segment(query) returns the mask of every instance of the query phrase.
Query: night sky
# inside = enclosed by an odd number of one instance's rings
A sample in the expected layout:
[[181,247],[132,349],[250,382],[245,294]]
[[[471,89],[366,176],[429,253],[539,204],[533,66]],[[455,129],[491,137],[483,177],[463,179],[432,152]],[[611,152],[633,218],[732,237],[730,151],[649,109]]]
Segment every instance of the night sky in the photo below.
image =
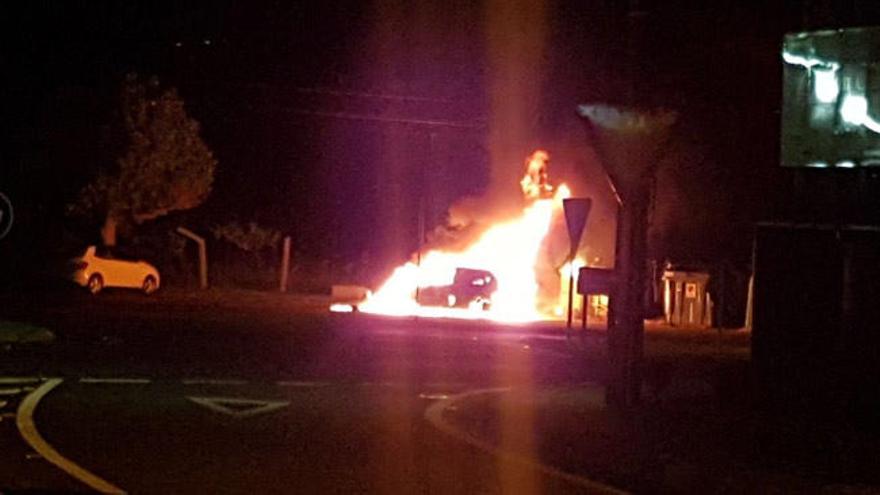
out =
[[[748,261],[753,221],[771,216],[786,179],[778,166],[781,77],[780,42],[786,31],[880,21],[880,8],[871,2],[745,2],[665,2],[559,1],[519,9],[504,1],[480,2],[234,2],[34,2],[16,8],[4,4],[2,147],[0,151],[0,189],[14,200],[18,218],[13,234],[0,243],[5,258],[18,258],[78,235],[62,211],[97,170],[115,160],[101,146],[122,77],[129,72],[158,76],[163,84],[178,88],[219,162],[214,190],[206,205],[160,222],[205,227],[231,219],[255,221],[291,235],[301,258],[357,259],[379,265],[404,258],[416,245],[419,206],[426,212],[428,227],[441,223],[448,207],[459,199],[498,190],[515,189],[523,157],[537,146],[551,151],[552,173],[598,201],[589,228],[594,256],[609,257],[614,206],[600,166],[574,110],[580,102],[609,102],[675,109],[681,117],[658,177],[652,236],[655,256],[694,262]],[[645,17],[634,70],[629,71],[627,20],[633,4]]]

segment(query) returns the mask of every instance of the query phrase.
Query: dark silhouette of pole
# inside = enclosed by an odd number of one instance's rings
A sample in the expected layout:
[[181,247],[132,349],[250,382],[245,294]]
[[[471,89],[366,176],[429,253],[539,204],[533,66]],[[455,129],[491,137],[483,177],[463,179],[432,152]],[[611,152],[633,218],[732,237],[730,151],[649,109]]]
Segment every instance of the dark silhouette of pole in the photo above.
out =
[[581,105],[578,110],[580,115],[585,118],[592,143],[601,159],[609,180],[618,198],[617,235],[615,250],[615,268],[617,285],[609,300],[608,329],[609,370],[606,391],[606,400],[609,405],[622,409],[632,408],[639,403],[641,384],[641,365],[643,350],[647,244],[647,221],[650,187],[657,163],[664,149],[669,130],[677,118],[674,113],[662,110],[651,112],[601,105]]
[[569,262],[569,276],[568,299],[567,326],[568,330],[572,328],[573,299],[574,285],[574,272],[573,257]]

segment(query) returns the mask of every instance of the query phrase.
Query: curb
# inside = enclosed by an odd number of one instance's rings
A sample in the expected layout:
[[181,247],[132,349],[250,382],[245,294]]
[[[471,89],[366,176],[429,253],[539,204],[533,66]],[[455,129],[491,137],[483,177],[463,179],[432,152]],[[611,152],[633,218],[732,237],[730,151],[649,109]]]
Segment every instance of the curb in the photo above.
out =
[[455,407],[458,403],[474,396],[504,393],[510,391],[509,387],[490,388],[467,391],[436,402],[426,409],[424,418],[438,430],[459,441],[506,461],[536,470],[546,475],[563,480],[574,485],[587,490],[591,493],[620,495],[628,493],[612,486],[578,475],[566,472],[554,467],[511,452],[502,450],[486,441],[481,439],[454,426],[443,417],[446,410]]

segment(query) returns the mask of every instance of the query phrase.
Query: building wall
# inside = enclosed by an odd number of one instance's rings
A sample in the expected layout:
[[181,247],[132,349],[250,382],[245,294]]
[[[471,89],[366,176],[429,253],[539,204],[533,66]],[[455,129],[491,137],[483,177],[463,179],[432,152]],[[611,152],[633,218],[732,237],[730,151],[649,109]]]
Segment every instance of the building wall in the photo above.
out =
[[755,245],[754,322],[752,341],[752,357],[762,403],[768,407],[805,414],[829,414],[867,420],[861,424],[875,428],[873,419],[880,402],[880,285],[880,227],[792,224],[764,224],[758,226]]

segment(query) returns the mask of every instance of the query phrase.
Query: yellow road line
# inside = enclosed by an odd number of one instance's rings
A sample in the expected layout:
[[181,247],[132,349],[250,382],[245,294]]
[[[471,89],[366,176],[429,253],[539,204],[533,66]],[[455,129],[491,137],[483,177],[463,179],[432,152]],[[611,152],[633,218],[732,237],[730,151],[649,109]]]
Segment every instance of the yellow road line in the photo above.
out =
[[23,399],[19,406],[16,418],[17,426],[21,435],[30,446],[46,460],[96,491],[106,494],[125,494],[123,490],[93,474],[65,457],[52,447],[39,433],[34,422],[33,415],[36,408],[42,398],[64,380],[56,378],[46,381]]

